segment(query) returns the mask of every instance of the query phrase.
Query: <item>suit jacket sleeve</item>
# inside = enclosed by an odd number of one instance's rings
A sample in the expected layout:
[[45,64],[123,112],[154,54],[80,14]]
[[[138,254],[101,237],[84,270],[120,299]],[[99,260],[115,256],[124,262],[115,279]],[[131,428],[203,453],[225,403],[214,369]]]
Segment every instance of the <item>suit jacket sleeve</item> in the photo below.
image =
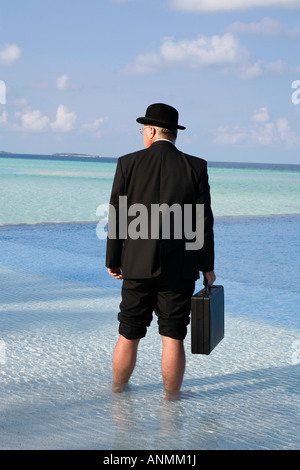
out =
[[117,166],[113,183],[110,201],[110,206],[108,222],[108,231],[106,251],[106,268],[116,268],[121,267],[121,257],[124,240],[119,236],[119,196],[124,195],[125,191],[125,180],[120,159],[118,159]]
[[214,270],[214,238],[213,225],[214,221],[213,214],[211,208],[210,185],[209,187],[207,168],[207,164],[206,161],[199,180],[198,189],[197,204],[204,204],[204,244],[202,249],[198,251],[198,255],[199,271],[206,272]]

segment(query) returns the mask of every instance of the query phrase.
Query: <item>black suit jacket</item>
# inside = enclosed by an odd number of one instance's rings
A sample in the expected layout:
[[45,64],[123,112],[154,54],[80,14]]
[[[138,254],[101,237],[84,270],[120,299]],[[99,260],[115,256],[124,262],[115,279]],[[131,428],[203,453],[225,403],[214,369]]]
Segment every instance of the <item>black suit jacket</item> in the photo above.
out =
[[[199,271],[210,271],[214,269],[214,248],[213,217],[210,201],[210,191],[207,172],[207,164],[205,160],[182,153],[172,143],[165,140],[157,140],[149,148],[126,155],[118,159],[116,171],[111,194],[110,204],[116,209],[117,221],[117,238],[107,238],[106,267],[111,268],[122,267],[123,279],[142,279],[155,277],[160,274],[163,265],[170,264],[175,276],[175,271],[183,278],[199,279]],[[151,204],[161,204],[165,203],[171,206],[176,203],[181,205],[188,204],[204,204],[204,244],[202,250],[185,250],[185,240],[170,239],[136,239],[120,237],[118,232],[119,196],[126,196],[128,208],[134,204],[142,204],[147,207],[150,214]],[[128,216],[127,227],[134,218]],[[108,220],[110,227],[112,214]]]

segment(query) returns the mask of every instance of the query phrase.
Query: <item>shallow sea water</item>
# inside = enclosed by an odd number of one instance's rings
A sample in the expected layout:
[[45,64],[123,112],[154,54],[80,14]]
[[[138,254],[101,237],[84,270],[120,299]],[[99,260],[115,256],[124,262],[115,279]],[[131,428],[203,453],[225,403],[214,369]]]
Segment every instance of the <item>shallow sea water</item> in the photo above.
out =
[[[105,242],[96,237],[96,208],[108,200],[116,163],[80,162],[0,158],[0,279],[0,449],[145,449],[149,450],[254,449],[298,449],[300,444],[299,425],[299,380],[300,358],[299,314],[300,296],[299,244],[300,220],[300,171],[248,168],[209,168],[215,222],[217,283],[225,286],[225,338],[209,357],[190,354],[190,328],[185,342],[187,359],[182,398],[171,402],[165,400],[160,370],[161,343],[155,317],[145,339],[140,344],[137,365],[128,388],[123,394],[111,394],[111,359],[118,333],[117,313],[119,308],[121,283],[109,277],[104,266]],[[196,290],[202,287],[199,279]]]
[[[213,449],[299,449],[299,379],[300,359],[299,314],[299,238],[300,216],[277,216],[279,217],[217,218],[215,228],[217,251],[216,282],[225,286],[225,338],[210,356],[195,356],[190,353],[190,329],[186,339],[187,364],[180,401],[165,401],[160,369],[161,343],[154,318],[147,335],[140,343],[138,361],[128,389],[122,394],[111,394],[111,357],[118,333],[117,317],[121,283],[109,277],[104,266],[105,242],[96,238],[96,223],[25,225],[0,227],[0,274],[3,284],[0,294],[0,384],[0,449],[172,449],[190,450]],[[201,279],[196,288],[201,289]]]
[[[94,221],[99,219],[96,214],[98,206],[109,202],[111,187],[116,166],[114,162],[107,163],[76,161],[59,161],[12,158],[4,158],[0,157],[0,224],[79,221]],[[215,216],[265,215],[272,214],[300,214],[300,171],[252,168],[221,168],[208,166],[209,179],[211,188],[213,212]]]

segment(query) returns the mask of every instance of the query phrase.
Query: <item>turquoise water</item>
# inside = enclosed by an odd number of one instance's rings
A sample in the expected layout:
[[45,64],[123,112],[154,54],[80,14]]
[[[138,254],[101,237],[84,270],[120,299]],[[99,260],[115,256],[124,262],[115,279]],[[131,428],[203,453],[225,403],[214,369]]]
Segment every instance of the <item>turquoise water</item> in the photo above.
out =
[[[69,161],[10,158],[0,158],[0,224],[73,221],[90,221],[97,220],[96,211],[98,206],[109,201],[111,187],[116,166],[115,162],[103,163],[88,161]],[[212,205],[215,216],[259,215],[276,214],[300,214],[300,171],[281,171],[277,169],[209,167],[209,174],[212,198]]]
[[265,169],[209,168],[213,209],[216,216],[255,215],[280,214],[287,214],[300,213],[300,171],[284,171],[269,169]]
[[0,158],[0,204],[1,210],[0,223],[31,223],[40,222],[96,220],[96,209],[103,201],[108,202],[115,168],[115,163],[73,162],[41,160]]
[[[0,227],[0,275],[1,279],[0,302],[0,343],[5,346],[6,357],[0,368],[0,449],[70,449],[223,450],[299,450],[299,381],[300,363],[299,310],[300,297],[299,258],[300,215],[275,217],[240,217],[215,219],[217,282],[225,287],[225,338],[209,356],[191,355],[190,350],[190,325],[186,341],[186,371],[182,388],[184,399],[170,403],[163,399],[163,384],[160,371],[161,344],[155,317],[139,348],[138,361],[127,391],[122,394],[111,394],[111,358],[118,334],[117,316],[119,309],[121,283],[110,277],[105,268],[105,241],[96,238],[96,223],[41,224]],[[202,288],[199,280],[197,290]]]
[[[155,318],[140,346],[137,365],[128,390],[119,396],[111,393],[111,357],[118,335],[117,315],[121,298],[121,283],[111,278],[105,267],[105,241],[96,236],[96,210],[99,204],[108,203],[116,163],[19,159],[0,157],[0,275],[1,279],[0,300],[0,449],[158,449],[293,450],[299,448],[299,381],[300,359],[299,314],[300,292],[299,250],[300,210],[300,171],[254,168],[209,167],[209,172],[214,213],[217,217],[215,225],[217,283],[225,287],[225,338],[209,357],[190,355],[190,328],[186,340],[187,363],[183,386],[184,399],[173,402],[163,401],[163,385],[160,373],[161,344]],[[94,221],[85,223],[10,225],[16,223]],[[199,279],[196,290],[203,288]]]

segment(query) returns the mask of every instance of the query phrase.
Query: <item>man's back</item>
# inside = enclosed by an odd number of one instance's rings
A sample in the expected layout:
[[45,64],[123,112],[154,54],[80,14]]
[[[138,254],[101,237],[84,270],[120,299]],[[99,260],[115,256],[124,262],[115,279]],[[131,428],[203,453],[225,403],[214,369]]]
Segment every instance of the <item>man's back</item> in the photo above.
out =
[[[195,209],[196,203],[205,204],[207,221],[206,226],[212,226],[213,218],[210,209],[209,189],[207,175],[206,164],[204,160],[184,154],[177,149],[171,142],[164,140],[157,140],[149,148],[123,156],[119,159],[110,204],[118,208],[120,195],[126,197],[126,209],[132,208],[127,215],[127,228],[129,228],[135,217],[139,216],[138,221],[147,222],[147,227],[139,227],[140,233],[138,237],[132,237],[129,229],[123,247],[120,246],[121,240],[108,241],[108,264],[111,252],[115,250],[122,251],[121,263],[124,278],[149,278],[158,275],[161,269],[162,254],[172,251],[176,248],[178,258],[187,257],[189,266],[187,276],[197,278],[199,270],[197,253],[183,253],[184,245],[178,241],[178,233],[174,233],[174,224],[170,228],[170,234],[163,234],[161,224],[157,228],[157,210],[166,207],[170,209],[165,216],[169,217],[171,213],[174,221],[175,214],[172,209],[181,209],[181,225],[182,241],[184,241],[184,205],[191,205]],[[138,212],[142,205],[147,212],[147,218]],[[178,265],[178,269],[183,269],[183,266]],[[210,244],[213,240],[207,240]]]
[[159,204],[166,203],[170,205],[174,203],[184,204],[185,203],[194,203],[196,199],[197,185],[199,180],[199,176],[205,165],[204,160],[188,156],[180,152],[172,143],[162,140],[157,140],[151,147],[120,158],[120,164],[124,173],[124,177],[126,181],[126,193],[129,204],[139,203],[146,204]]

